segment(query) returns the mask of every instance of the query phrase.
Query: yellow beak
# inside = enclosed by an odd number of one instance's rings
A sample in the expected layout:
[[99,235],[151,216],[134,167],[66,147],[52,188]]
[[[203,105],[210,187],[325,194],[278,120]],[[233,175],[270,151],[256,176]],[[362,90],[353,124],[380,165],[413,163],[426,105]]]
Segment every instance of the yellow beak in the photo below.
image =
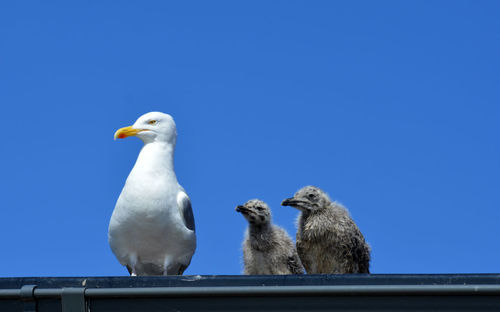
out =
[[130,136],[134,136],[138,133],[145,130],[141,129],[136,129],[131,127],[133,126],[129,126],[127,127],[121,128],[115,132],[114,137],[115,141],[118,138],[122,139]]

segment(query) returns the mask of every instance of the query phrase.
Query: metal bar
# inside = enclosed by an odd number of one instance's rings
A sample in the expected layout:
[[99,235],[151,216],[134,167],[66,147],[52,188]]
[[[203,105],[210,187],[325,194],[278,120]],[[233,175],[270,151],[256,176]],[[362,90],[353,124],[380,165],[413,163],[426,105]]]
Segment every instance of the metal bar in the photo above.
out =
[[36,298],[46,298],[44,299],[51,298],[60,298],[62,293],[62,288],[44,288],[46,289],[37,288],[36,290],[35,288],[34,294]]
[[25,285],[20,289],[19,294],[23,302],[23,311],[26,312],[36,312],[37,310],[36,299],[34,295],[34,291],[37,286],[35,285]]
[[[196,296],[223,296],[228,295],[251,296],[293,296],[301,294],[310,296],[319,295],[500,295],[500,285],[483,285],[338,285],[316,286],[236,286],[232,287],[224,286],[202,287],[152,287],[130,288],[74,288],[85,297],[90,298],[113,297],[137,297],[160,296],[173,297]],[[32,286],[25,286],[22,296],[20,289],[0,289],[0,298],[4,299],[11,298],[23,298],[29,301],[29,294],[33,293],[33,298],[60,298],[66,288],[36,289]]]
[[75,288],[77,287],[68,287],[62,288],[61,295],[61,300],[62,312],[86,312],[85,291],[84,287]]
[[21,289],[0,289],[0,298],[3,299],[11,299],[16,298],[16,299],[21,297],[20,290]]
[[377,295],[381,296],[386,295],[413,295],[417,296],[422,295],[500,295],[500,285],[402,285],[398,286],[388,285],[366,285],[346,286],[259,286],[237,287],[164,287],[142,288],[118,288],[96,289],[87,289],[84,295],[88,298],[119,297],[188,297],[195,296],[199,297],[214,296],[290,296],[305,295],[309,296],[340,295]]

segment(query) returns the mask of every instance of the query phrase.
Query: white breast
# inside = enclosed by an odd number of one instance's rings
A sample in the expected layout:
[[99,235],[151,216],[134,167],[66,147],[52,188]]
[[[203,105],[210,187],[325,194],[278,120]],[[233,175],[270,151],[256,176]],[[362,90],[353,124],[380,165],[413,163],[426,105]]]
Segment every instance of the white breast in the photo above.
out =
[[[112,251],[123,265],[128,265],[132,254],[137,256],[140,262],[152,263],[163,265],[166,257],[173,259],[191,257],[196,246],[194,233],[185,227],[177,205],[177,195],[180,189],[173,170],[158,160],[157,148],[150,148],[145,146],[141,152],[135,166],[131,172],[117,202],[110,221],[109,230],[109,241]],[[155,151],[154,159],[150,158]]]

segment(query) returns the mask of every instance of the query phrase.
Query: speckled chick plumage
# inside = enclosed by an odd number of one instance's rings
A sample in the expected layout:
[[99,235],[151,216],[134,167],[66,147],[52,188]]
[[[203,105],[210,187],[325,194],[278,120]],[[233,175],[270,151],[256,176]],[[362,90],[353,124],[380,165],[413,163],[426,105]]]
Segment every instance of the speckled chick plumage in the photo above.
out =
[[243,247],[244,275],[264,275],[303,274],[304,270],[292,240],[285,230],[278,226],[272,224],[270,207],[261,200],[255,199],[249,201],[242,205],[236,207],[236,211],[241,213],[249,223],[242,246]]
[[332,202],[326,193],[314,186],[306,186],[298,191],[292,198],[285,199],[282,203],[283,206],[291,206],[301,211],[297,221],[296,248],[307,274],[336,274],[359,273],[369,273],[370,249],[358,227],[354,222],[345,207],[336,202]]

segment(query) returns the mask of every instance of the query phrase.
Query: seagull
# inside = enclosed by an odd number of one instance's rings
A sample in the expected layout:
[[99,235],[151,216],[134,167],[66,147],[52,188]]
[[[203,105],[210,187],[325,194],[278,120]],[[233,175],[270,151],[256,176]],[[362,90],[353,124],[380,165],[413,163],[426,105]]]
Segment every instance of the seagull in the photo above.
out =
[[144,275],[182,275],[184,271],[189,265],[196,248],[195,224],[190,199],[182,186],[178,183],[174,169],[174,152],[177,134],[175,122],[170,115],[159,112],[151,112],[143,115],[131,126],[118,129],[113,137],[122,139],[131,136],[135,136],[142,140],[144,144],[133,168],[128,177],[117,201],[109,223],[108,238],[112,251],[122,265],[126,266],[131,276]]
[[282,206],[289,206],[299,209],[301,213],[297,221],[298,229],[296,236],[296,247],[301,260],[308,274],[335,274],[358,273],[369,273],[370,249],[359,229],[350,216],[347,210],[341,204],[331,201],[327,194],[317,187],[307,185],[295,193],[294,197],[286,199],[282,202]]
[[249,223],[243,243],[244,275],[259,275],[272,274],[276,275],[291,274],[303,274],[304,270],[294,245],[291,239],[284,229],[271,223],[271,212],[269,206],[264,202],[258,199],[254,199],[236,207],[236,211],[242,214]]

